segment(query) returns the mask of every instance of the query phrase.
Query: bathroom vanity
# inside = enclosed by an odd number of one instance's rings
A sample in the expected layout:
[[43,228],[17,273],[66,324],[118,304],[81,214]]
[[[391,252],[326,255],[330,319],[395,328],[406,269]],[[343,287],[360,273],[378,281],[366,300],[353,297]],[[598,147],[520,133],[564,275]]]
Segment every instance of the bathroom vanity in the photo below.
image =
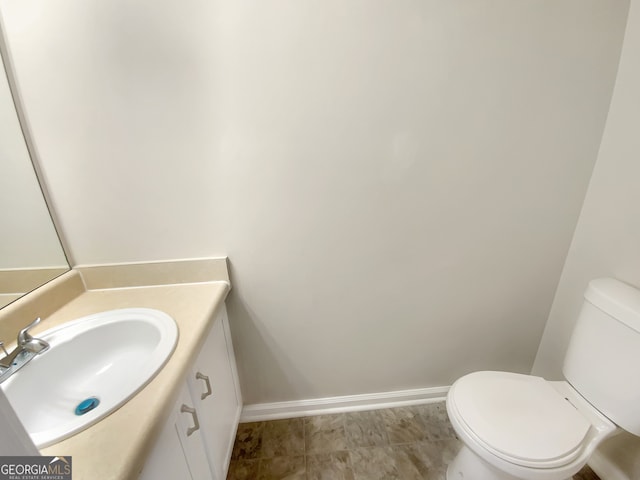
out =
[[236,379],[234,358],[226,311],[223,305],[216,315],[204,344],[195,361],[191,366],[179,391],[178,397],[143,468],[140,480],[155,480],[162,478],[204,480],[225,480],[236,431],[239,412],[241,405]]
[[224,302],[230,288],[225,259],[76,268],[0,311],[0,336],[15,339],[15,332],[35,315],[44,317],[42,323],[30,331],[35,336],[48,329],[88,315],[119,308],[146,308],[159,310],[174,318],[179,330],[177,345],[166,364],[146,386],[119,408],[95,424],[72,436],[39,451],[44,455],[73,456],[73,480],[155,480],[159,478],[210,480],[225,480],[242,404],[228,320]]

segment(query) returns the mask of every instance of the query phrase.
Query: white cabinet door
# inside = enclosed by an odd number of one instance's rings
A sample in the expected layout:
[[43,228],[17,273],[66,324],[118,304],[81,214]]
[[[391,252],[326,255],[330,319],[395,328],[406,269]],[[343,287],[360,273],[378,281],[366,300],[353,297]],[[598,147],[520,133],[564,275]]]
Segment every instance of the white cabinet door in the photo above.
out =
[[196,359],[180,392],[179,397],[140,475],[139,480],[169,479],[174,480],[225,480],[242,405],[233,350],[226,312],[223,306],[214,320],[203,346]]
[[196,411],[192,410],[194,406],[185,383],[182,390],[169,418],[165,424],[155,445],[140,475],[138,480],[156,480],[160,479],[183,480],[207,480],[212,479],[200,429],[196,428],[199,421]]
[[206,452],[215,480],[225,480],[238,422],[241,406],[237,384],[237,376],[226,311],[223,307],[215,319],[204,345],[192,368],[187,382],[199,416]]
[[176,406],[178,409],[178,420],[176,424],[177,431],[193,480],[205,480],[213,478],[209,466],[207,455],[204,449],[202,430],[200,423],[199,413],[195,403],[186,386],[182,388],[180,395],[179,400]]

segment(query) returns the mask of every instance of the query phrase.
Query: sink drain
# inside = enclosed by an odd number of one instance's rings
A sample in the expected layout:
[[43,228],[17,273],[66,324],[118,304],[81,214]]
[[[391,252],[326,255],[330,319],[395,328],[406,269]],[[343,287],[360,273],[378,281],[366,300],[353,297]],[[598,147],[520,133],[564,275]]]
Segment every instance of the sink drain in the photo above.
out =
[[100,401],[97,397],[89,397],[78,404],[75,410],[75,414],[79,416],[85,414],[94,409],[99,405]]

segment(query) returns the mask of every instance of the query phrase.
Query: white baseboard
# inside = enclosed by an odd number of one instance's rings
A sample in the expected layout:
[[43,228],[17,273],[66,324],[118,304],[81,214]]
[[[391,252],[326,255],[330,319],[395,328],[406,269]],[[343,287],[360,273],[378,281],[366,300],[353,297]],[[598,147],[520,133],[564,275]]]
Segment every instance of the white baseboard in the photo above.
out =
[[242,423],[300,417],[336,413],[406,406],[437,402],[445,400],[449,387],[437,387],[387,392],[323,398],[281,402],[244,405],[240,419]]

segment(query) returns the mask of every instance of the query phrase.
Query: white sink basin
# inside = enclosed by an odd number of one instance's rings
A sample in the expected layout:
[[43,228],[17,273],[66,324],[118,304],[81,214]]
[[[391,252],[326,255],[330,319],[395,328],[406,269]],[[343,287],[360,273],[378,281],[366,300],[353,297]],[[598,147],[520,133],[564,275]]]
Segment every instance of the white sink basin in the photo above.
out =
[[[132,308],[107,311],[78,319],[33,336],[43,339],[50,344],[50,349],[36,357],[1,385],[6,395],[36,446],[41,448],[57,442],[89,427],[122,405],[139,391],[155,376],[174,350],[178,336],[178,329],[173,319],[162,311],[140,308]],[[91,401],[83,404],[89,411],[79,414],[75,410],[84,400],[94,398],[100,402]]]

